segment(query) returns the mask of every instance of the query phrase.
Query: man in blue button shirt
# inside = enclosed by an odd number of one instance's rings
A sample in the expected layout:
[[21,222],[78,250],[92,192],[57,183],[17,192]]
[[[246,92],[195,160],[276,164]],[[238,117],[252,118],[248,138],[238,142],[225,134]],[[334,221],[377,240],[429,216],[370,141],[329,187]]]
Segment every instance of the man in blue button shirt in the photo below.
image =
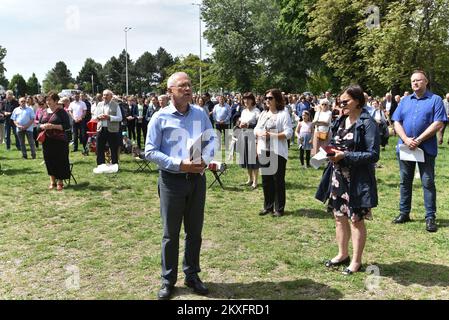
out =
[[[425,159],[424,163],[418,163],[424,195],[424,203],[426,211],[426,230],[430,232],[437,232],[437,226],[435,221],[436,217],[436,199],[435,176],[435,160],[438,150],[436,134],[444,125],[447,121],[447,117],[442,99],[438,96],[427,90],[428,79],[424,71],[416,70],[411,77],[411,83],[414,94],[404,97],[401,101],[392,118],[395,130],[399,137],[398,145],[403,144],[407,145],[409,149],[413,150],[419,147],[424,151]],[[413,181],[416,162],[406,161],[399,160],[401,182],[400,187],[400,215],[393,220],[394,223],[404,223],[410,221],[410,217],[412,194]]]
[[[208,290],[199,278],[200,266],[199,261],[202,238],[201,236],[204,218],[204,210],[206,195],[206,180],[204,172],[206,165],[213,159],[216,139],[209,117],[202,109],[189,104],[192,98],[192,85],[187,73],[174,73],[167,82],[168,92],[171,97],[171,104],[153,115],[148,127],[145,155],[147,159],[158,164],[160,171],[158,183],[158,188],[160,199],[160,209],[163,227],[162,252],[162,286],[158,293],[158,299],[165,300],[172,296],[177,279],[179,247],[179,232],[184,219],[185,239],[185,251],[183,263],[183,270],[185,274],[185,284],[199,294],[204,295],[208,294]],[[200,152],[195,156],[191,152],[199,145]]]
[[26,105],[26,99],[23,97],[19,99],[19,108],[15,108],[11,116],[11,119],[14,123],[20,143],[22,154],[23,159],[27,159],[27,150],[25,142],[25,135],[27,138],[30,146],[32,159],[36,159],[36,153],[35,144],[33,136],[33,132],[35,116],[34,110]]

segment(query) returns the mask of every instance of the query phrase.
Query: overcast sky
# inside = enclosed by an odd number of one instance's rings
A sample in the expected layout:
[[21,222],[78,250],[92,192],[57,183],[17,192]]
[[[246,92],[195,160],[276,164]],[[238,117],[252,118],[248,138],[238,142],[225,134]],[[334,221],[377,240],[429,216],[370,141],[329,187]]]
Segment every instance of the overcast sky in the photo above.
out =
[[[6,76],[10,81],[14,74],[19,73],[27,80],[34,71],[41,83],[48,71],[53,68],[58,61],[64,61],[72,73],[73,78],[77,76],[86,59],[91,58],[103,65],[111,56],[118,56],[125,46],[125,26],[133,27],[128,33],[128,53],[134,62],[143,52],[148,51],[155,54],[159,47],[164,47],[172,56],[186,55],[190,53],[199,54],[199,26],[198,7],[192,5],[193,0],[0,0],[0,45],[8,50],[5,60]],[[203,38],[203,59],[212,52]]]

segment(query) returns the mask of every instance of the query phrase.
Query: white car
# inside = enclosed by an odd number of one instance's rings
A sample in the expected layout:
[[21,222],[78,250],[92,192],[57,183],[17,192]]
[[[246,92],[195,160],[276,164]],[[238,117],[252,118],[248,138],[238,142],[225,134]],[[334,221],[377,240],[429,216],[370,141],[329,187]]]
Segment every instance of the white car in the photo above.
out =
[[58,94],[60,98],[64,97],[68,97],[70,98],[77,93],[80,94],[81,92],[80,90],[70,89],[64,89],[59,93]]

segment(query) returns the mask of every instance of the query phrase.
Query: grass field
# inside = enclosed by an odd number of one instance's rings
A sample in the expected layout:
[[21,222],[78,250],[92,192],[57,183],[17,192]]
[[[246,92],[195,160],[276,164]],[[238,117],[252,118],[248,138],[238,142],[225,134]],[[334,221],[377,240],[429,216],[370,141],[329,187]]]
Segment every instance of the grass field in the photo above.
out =
[[[226,188],[225,192],[217,185],[208,190],[201,260],[202,271],[200,275],[211,291],[209,299],[449,299],[449,213],[447,193],[449,184],[449,147],[442,146],[436,165],[438,199],[437,197],[439,231],[433,235],[425,231],[423,199],[420,181],[415,181],[412,215],[414,221],[405,225],[392,225],[391,220],[398,214],[399,191],[399,171],[394,152],[395,139],[391,139],[386,151],[382,152],[380,163],[384,166],[377,171],[380,206],[374,210],[374,220],[367,222],[368,239],[363,262],[372,272],[362,272],[349,277],[324,268],[323,261],[336,255],[334,220],[326,213],[324,205],[313,198],[322,170],[299,168],[297,145],[291,145],[287,171],[287,214],[280,218],[257,216],[263,202],[262,188],[253,191],[240,185],[246,180],[245,172],[233,164],[222,178]],[[118,174],[95,176],[92,172],[95,162],[95,156],[84,157],[79,153],[71,154],[77,186],[73,184],[62,192],[47,191],[48,180],[40,149],[36,160],[22,160],[19,151],[6,151],[4,145],[0,145],[0,274],[0,299],[155,299],[160,283],[160,252],[161,228],[157,190],[157,172],[134,174],[137,165],[129,155],[121,155],[121,169]],[[174,299],[200,299],[183,286],[183,275],[181,271]],[[208,184],[212,183],[212,175],[208,172]]]

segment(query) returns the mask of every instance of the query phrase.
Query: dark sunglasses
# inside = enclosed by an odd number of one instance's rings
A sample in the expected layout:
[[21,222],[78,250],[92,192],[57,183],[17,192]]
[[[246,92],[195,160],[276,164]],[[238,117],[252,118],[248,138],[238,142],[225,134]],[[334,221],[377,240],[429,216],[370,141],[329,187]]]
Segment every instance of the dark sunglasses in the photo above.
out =
[[272,96],[269,96],[265,97],[265,100],[270,100],[270,101],[274,99],[274,97]]

